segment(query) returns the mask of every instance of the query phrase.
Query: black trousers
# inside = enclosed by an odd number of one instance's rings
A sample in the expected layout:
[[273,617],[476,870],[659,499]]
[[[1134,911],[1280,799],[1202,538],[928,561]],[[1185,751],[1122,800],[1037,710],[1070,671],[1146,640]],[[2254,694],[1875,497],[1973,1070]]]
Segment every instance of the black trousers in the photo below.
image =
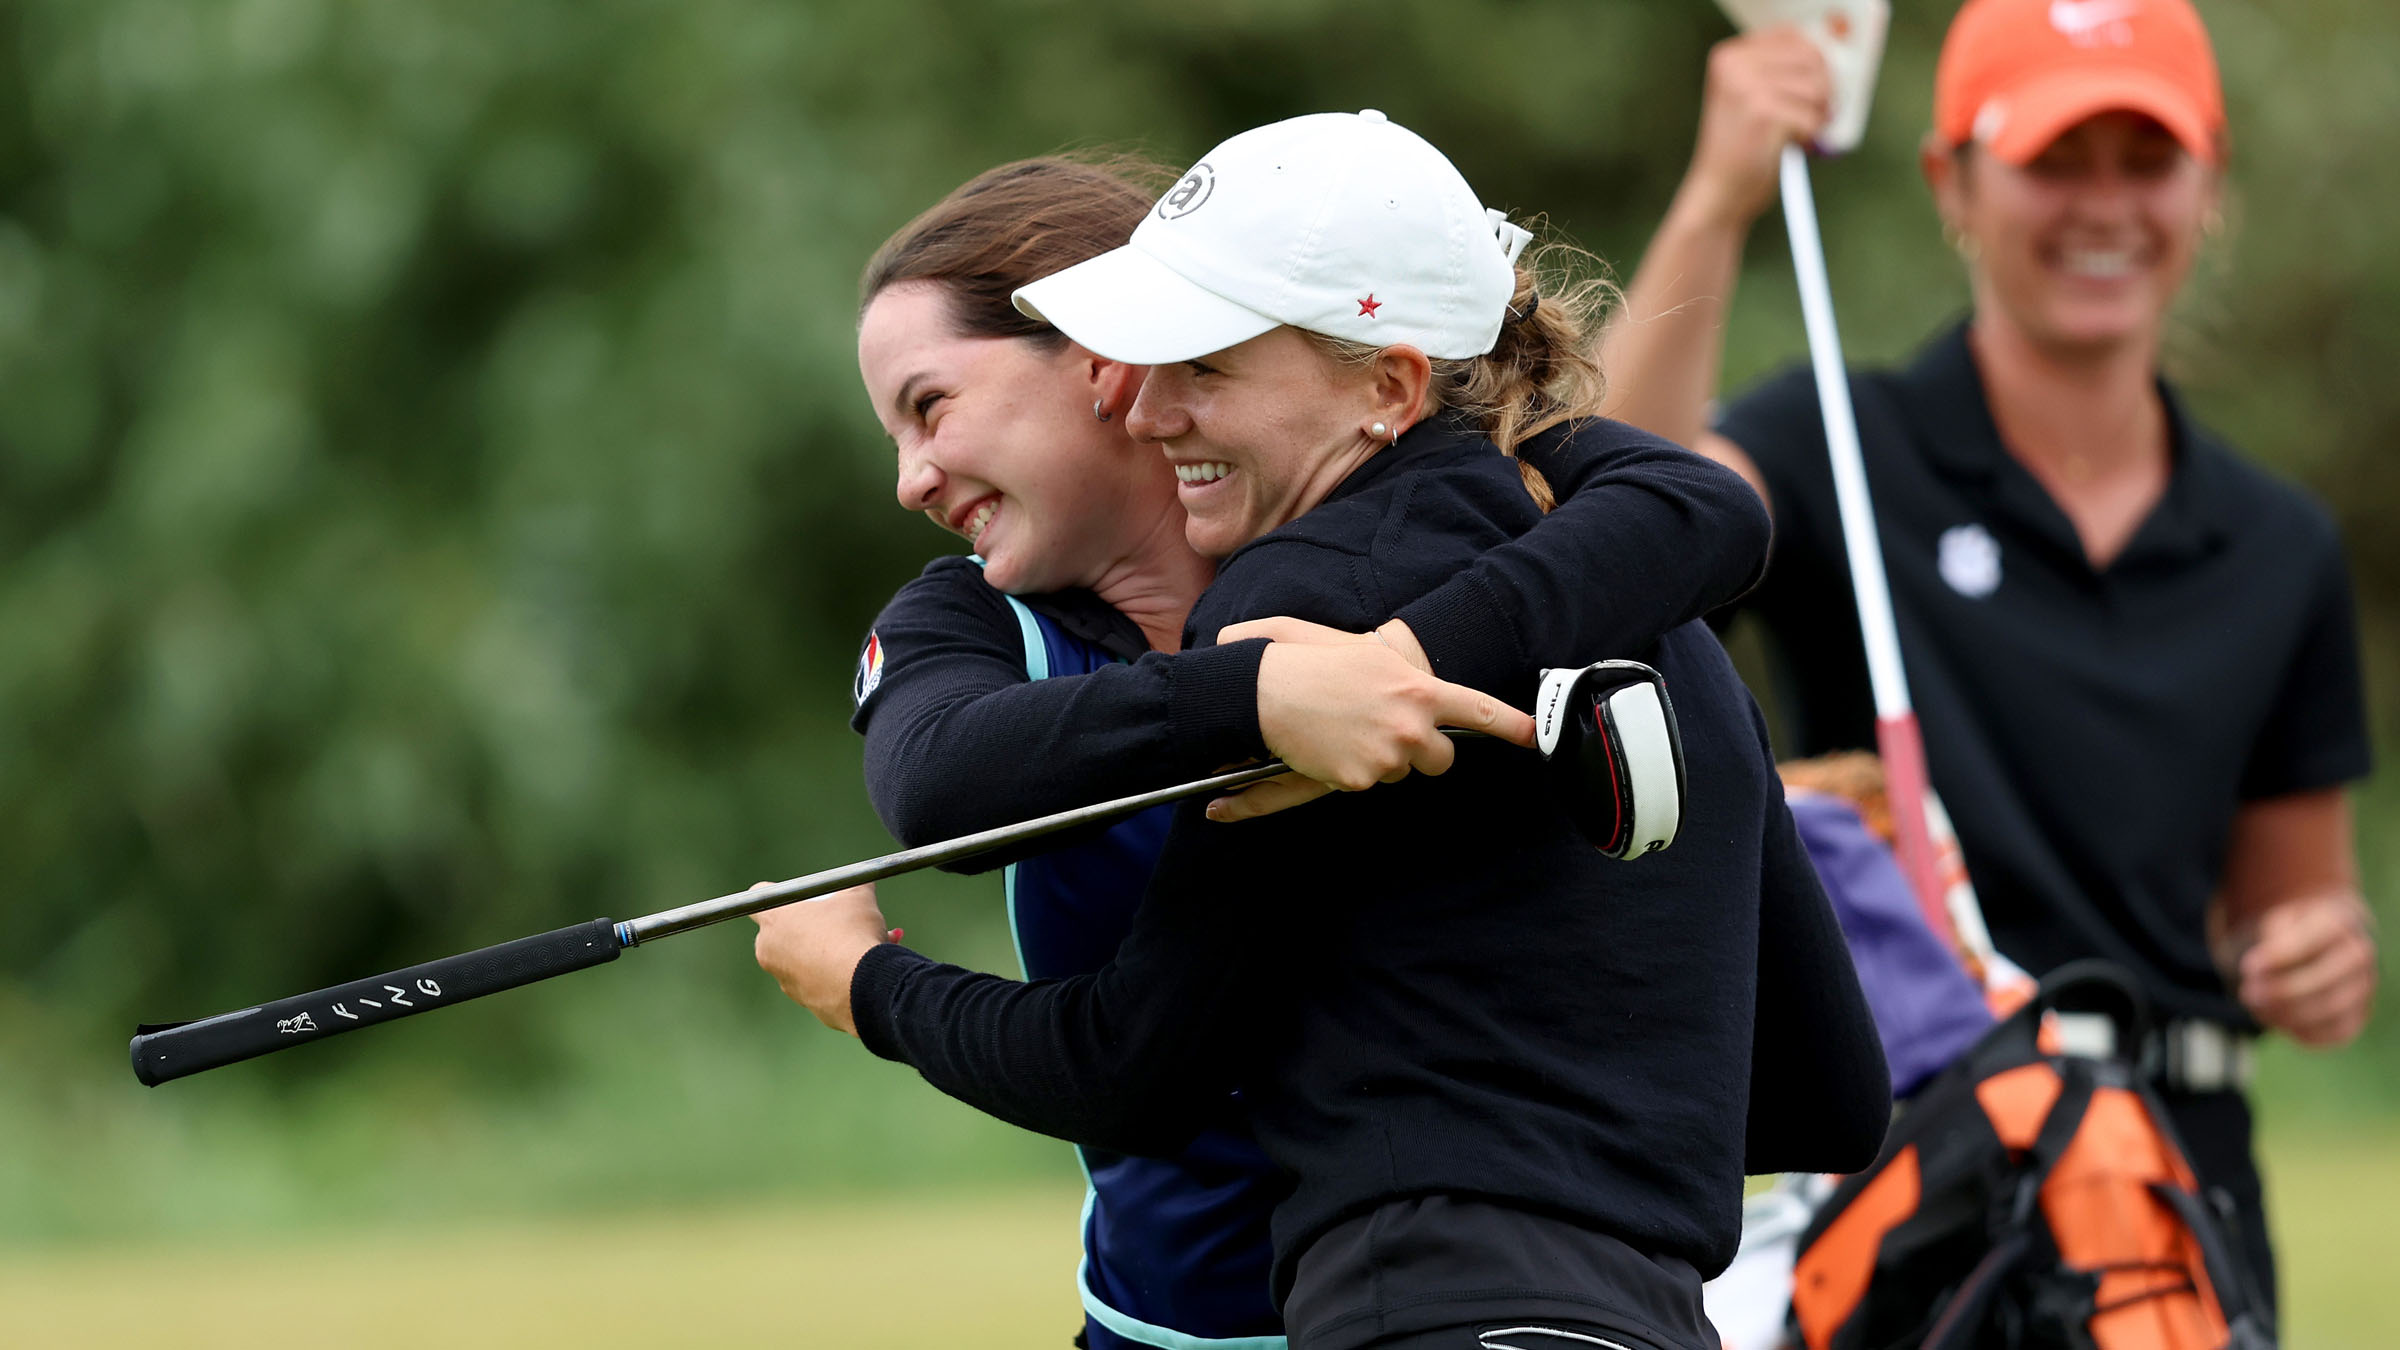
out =
[[1593,1324],[1553,1319],[1533,1318],[1520,1321],[1504,1321],[1419,1332],[1376,1341],[1362,1350],[1656,1350],[1650,1342],[1629,1337],[1626,1333]]
[[2253,1120],[2248,1101],[2241,1092],[2161,1093],[2173,1127],[2205,1192],[2223,1191],[2235,1208],[2229,1234],[2250,1270],[2254,1288],[2272,1326],[2278,1302],[2275,1262],[2266,1216],[2263,1182],[2253,1151]]

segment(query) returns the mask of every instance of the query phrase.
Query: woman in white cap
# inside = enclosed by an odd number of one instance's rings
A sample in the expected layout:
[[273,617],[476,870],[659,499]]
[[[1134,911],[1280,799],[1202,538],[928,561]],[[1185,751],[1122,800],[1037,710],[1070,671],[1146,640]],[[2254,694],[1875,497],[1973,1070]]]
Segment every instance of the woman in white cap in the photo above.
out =
[[[2187,0],[1970,0],[1952,22],[1936,73],[1934,118],[1921,159],[1945,232],[1966,266],[1974,311],[1902,369],[1857,372],[1850,381],[1905,655],[1934,783],[1950,811],[1999,949],[2038,975],[2072,959],[2102,955],[2135,973],[2162,1019],[2165,1100],[2204,1184],[2228,1193],[2264,1296],[2274,1285],[2247,1102],[2248,1038],[2264,1027],[2316,1046],[2346,1043],[2365,1023],[2376,982],[2374,929],[2359,889],[2345,789],[2370,764],[2348,579],[2339,539],[2321,506],[2249,464],[2189,416],[2157,370],[2170,310],[2218,218],[2227,128],[2209,37]],[[1713,53],[1698,149],[1605,347],[1623,416],[1740,468],[1772,506],[1778,542],[1768,581],[1747,601],[1776,640],[1800,754],[1872,745],[1872,714],[1814,385],[1805,368],[1772,378],[1706,419],[1744,234],[1775,194],[1777,154],[1824,122],[1828,73],[1809,42],[1787,29],[1731,40]]]
[[[1229,829],[1183,810],[1129,935],[1098,973],[1025,985],[931,963],[890,941],[868,896],[813,903],[780,926],[776,973],[814,1012],[1003,1120],[1136,1154],[1170,1150],[1240,1102],[1265,1149],[1296,1180],[1275,1216],[1274,1294],[1300,1347],[1587,1344],[1714,1350],[1697,1290],[1731,1256],[1755,1105],[1793,1087],[1753,1090],[1752,1015],[1767,1000],[1811,1043],[1810,1111],[1787,1113],[1783,1165],[1849,1170],[1871,1159],[1881,1135],[1889,1085],[1840,938],[1784,811],[1756,714],[1706,628],[1686,624],[1644,653],[1672,684],[1691,772],[1680,844],[1629,864],[1596,853],[1550,799],[1531,754],[1496,742],[1461,746],[1451,771]],[[1587,412],[1597,389],[1573,292],[1541,295],[1514,261],[1526,235],[1485,212],[1449,162],[1412,134],[1370,114],[1298,118],[1228,140],[1164,196],[1124,248],[1025,289],[1019,301],[1097,355],[1152,367],[1126,416],[1176,464],[1192,544],[1220,563],[1186,630],[1196,646],[1230,623],[1280,614],[1364,632],[1541,518],[1509,447]]]
[[[977,556],[937,558],[878,615],[853,689],[870,796],[897,837],[917,845],[1208,774],[1224,763],[1270,753],[1352,789],[1438,762],[1443,721],[1529,736],[1530,720],[1487,695],[1432,679],[1398,652],[1521,700],[1535,669],[1638,648],[1746,589],[1766,553],[1765,512],[1735,474],[1620,423],[1593,424],[1526,445],[1564,501],[1538,528],[1491,551],[1394,615],[1375,640],[1346,647],[1241,641],[1181,654],[1183,622],[1214,566],[1186,543],[1176,473],[1155,446],[1132,439],[1124,422],[1143,371],[1093,355],[1010,304],[1017,287],[1120,246],[1150,210],[1168,173],[1131,160],[1047,158],[1004,165],[977,176],[898,231],[863,269],[861,377],[898,451],[900,502],[969,540]],[[1238,1123],[1201,1132],[1172,1159],[1081,1151],[1090,1186],[1078,1289],[1091,1350],[1134,1345],[1255,1347],[1282,1330],[1269,1296],[1267,1219],[1284,1184]],[[1164,808],[1007,866],[1008,921],[1026,974],[1037,979],[1096,971],[1122,940],[1173,815]],[[1303,779],[1264,790],[1287,804],[1317,789]],[[762,918],[761,956],[772,960],[779,916]],[[1230,816],[1264,811],[1255,791],[1228,803]]]

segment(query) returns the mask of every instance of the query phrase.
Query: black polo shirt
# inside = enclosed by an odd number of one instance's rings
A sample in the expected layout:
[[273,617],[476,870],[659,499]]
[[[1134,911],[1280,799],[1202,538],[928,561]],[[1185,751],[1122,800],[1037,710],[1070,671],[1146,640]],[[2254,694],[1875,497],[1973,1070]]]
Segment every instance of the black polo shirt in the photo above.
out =
[[[2036,975],[2075,957],[2106,956],[2139,972],[2162,1012],[2253,1026],[2214,969],[2204,942],[2204,911],[2220,880],[2231,820],[2243,802],[2344,783],[2367,773],[2369,756],[2352,601],[2339,539],[2326,513],[2298,490],[2245,462],[2189,417],[2162,382],[2174,461],[2167,491],[2116,561],[2095,571],[2065,513],[2001,444],[1962,325],[1931,343],[1906,370],[1854,372],[1851,386],[1910,686],[1936,787],[1954,820],[1996,945]],[[1874,746],[1873,709],[1815,387],[1806,367],[1771,378],[1727,407],[1718,429],[1754,458],[1770,489],[1776,532],[1767,579],[1745,600],[1771,632],[1782,699],[1800,754]]]

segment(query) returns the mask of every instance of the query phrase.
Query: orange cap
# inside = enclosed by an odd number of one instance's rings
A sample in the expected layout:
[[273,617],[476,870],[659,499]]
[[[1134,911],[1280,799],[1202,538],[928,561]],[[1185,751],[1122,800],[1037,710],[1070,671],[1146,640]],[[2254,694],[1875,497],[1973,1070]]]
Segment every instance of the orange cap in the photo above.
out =
[[2155,118],[2203,163],[2218,163],[2225,118],[2218,73],[2209,37],[2188,0],[1967,0],[1948,30],[1935,80],[1935,130],[1954,147],[1974,140],[2007,163],[2026,164],[2068,128],[2102,111],[2129,110]]

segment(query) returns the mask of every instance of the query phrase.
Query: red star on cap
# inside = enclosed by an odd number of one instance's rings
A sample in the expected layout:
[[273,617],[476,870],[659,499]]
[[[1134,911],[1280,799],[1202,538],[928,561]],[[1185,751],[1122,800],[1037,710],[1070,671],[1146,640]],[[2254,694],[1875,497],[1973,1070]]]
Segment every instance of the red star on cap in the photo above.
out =
[[1376,301],[1371,292],[1369,296],[1359,301],[1359,316],[1374,317],[1382,302]]

